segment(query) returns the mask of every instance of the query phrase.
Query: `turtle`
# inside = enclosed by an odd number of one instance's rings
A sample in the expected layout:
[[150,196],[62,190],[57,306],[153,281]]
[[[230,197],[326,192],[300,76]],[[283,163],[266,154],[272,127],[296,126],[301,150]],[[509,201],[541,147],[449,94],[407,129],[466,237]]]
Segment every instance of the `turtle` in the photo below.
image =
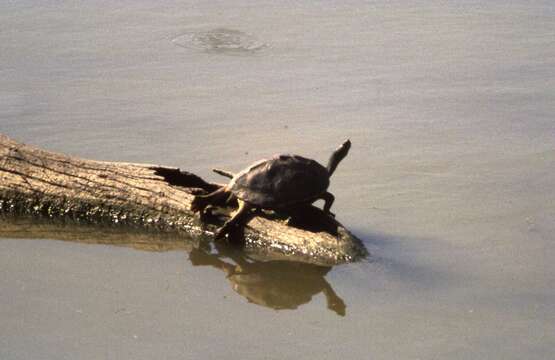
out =
[[213,169],[216,173],[231,178],[229,183],[206,195],[196,195],[191,204],[191,211],[203,214],[207,207],[225,203],[231,198],[236,198],[240,206],[216,233],[216,239],[222,238],[237,226],[243,226],[248,215],[253,210],[265,209],[283,212],[311,204],[320,199],[324,200],[323,212],[331,217],[335,216],[330,210],[335,198],[328,190],[330,178],[341,160],[347,155],[351,145],[350,140],[345,140],[332,154],[326,167],[314,160],[297,155],[284,154],[276,155],[271,158],[258,161],[236,174],[223,170]]

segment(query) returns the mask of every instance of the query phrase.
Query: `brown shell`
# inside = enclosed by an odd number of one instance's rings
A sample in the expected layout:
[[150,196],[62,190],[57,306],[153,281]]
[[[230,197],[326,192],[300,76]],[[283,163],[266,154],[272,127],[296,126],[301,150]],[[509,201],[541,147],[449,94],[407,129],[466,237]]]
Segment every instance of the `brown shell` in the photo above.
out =
[[259,207],[266,208],[280,208],[313,200],[326,191],[329,185],[328,170],[316,161],[295,155],[279,155],[271,159],[258,162],[237,174],[231,181],[228,186],[231,192],[240,199]]

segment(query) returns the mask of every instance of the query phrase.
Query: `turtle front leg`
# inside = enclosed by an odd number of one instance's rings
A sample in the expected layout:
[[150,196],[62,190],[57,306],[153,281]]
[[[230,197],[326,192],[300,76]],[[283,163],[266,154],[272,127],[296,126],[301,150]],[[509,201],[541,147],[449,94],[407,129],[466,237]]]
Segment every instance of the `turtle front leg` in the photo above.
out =
[[244,201],[238,199],[239,205],[238,210],[234,213],[230,219],[226,221],[222,227],[216,232],[215,237],[216,239],[220,239],[224,237],[231,232],[234,227],[239,226],[244,226],[244,224],[252,206]]
[[334,215],[330,210],[331,207],[335,199],[334,195],[328,192],[326,192],[322,194],[318,199],[323,199],[325,203],[323,209],[324,213],[331,215],[333,217],[335,217],[335,213]]

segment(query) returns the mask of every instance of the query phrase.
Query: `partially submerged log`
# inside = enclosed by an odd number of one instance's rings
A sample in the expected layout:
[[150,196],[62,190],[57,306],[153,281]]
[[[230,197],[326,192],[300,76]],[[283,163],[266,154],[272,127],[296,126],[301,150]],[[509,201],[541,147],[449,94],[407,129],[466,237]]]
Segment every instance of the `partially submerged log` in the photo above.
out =
[[[79,223],[123,225],[167,231],[177,231],[194,237],[210,235],[229,217],[224,212],[203,222],[189,208],[195,192],[210,192],[217,188],[218,184],[209,183],[194,174],[171,167],[152,165],[86,160],[46,151],[13,141],[0,133],[0,212],[5,214],[28,215],[46,218],[70,220]],[[260,213],[250,219],[244,231],[245,246],[271,258],[279,257],[324,265],[332,265],[356,260],[367,255],[366,250],[361,242],[338,222],[328,217],[315,207],[309,207],[306,211],[307,222],[297,227],[287,225],[282,217],[275,214]]]
[[120,226],[110,226],[90,224],[77,224],[73,222],[64,222],[55,220],[37,219],[33,217],[17,216],[0,216],[0,238],[31,240],[56,240],[81,244],[100,245],[106,245],[131,248],[138,250],[152,252],[183,251],[190,253],[196,249],[210,247],[203,239],[192,238],[185,241],[182,235],[176,232],[145,231],[145,229]]

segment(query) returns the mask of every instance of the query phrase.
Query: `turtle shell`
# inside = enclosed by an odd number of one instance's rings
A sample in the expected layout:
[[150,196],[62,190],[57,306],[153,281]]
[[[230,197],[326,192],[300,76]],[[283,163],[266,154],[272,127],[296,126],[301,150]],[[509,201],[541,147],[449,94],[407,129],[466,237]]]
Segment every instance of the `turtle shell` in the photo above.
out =
[[228,185],[229,190],[240,199],[259,207],[266,208],[280,208],[313,200],[326,191],[329,185],[329,177],[327,169],[316,161],[295,155],[279,155],[267,160],[259,161],[236,175]]

